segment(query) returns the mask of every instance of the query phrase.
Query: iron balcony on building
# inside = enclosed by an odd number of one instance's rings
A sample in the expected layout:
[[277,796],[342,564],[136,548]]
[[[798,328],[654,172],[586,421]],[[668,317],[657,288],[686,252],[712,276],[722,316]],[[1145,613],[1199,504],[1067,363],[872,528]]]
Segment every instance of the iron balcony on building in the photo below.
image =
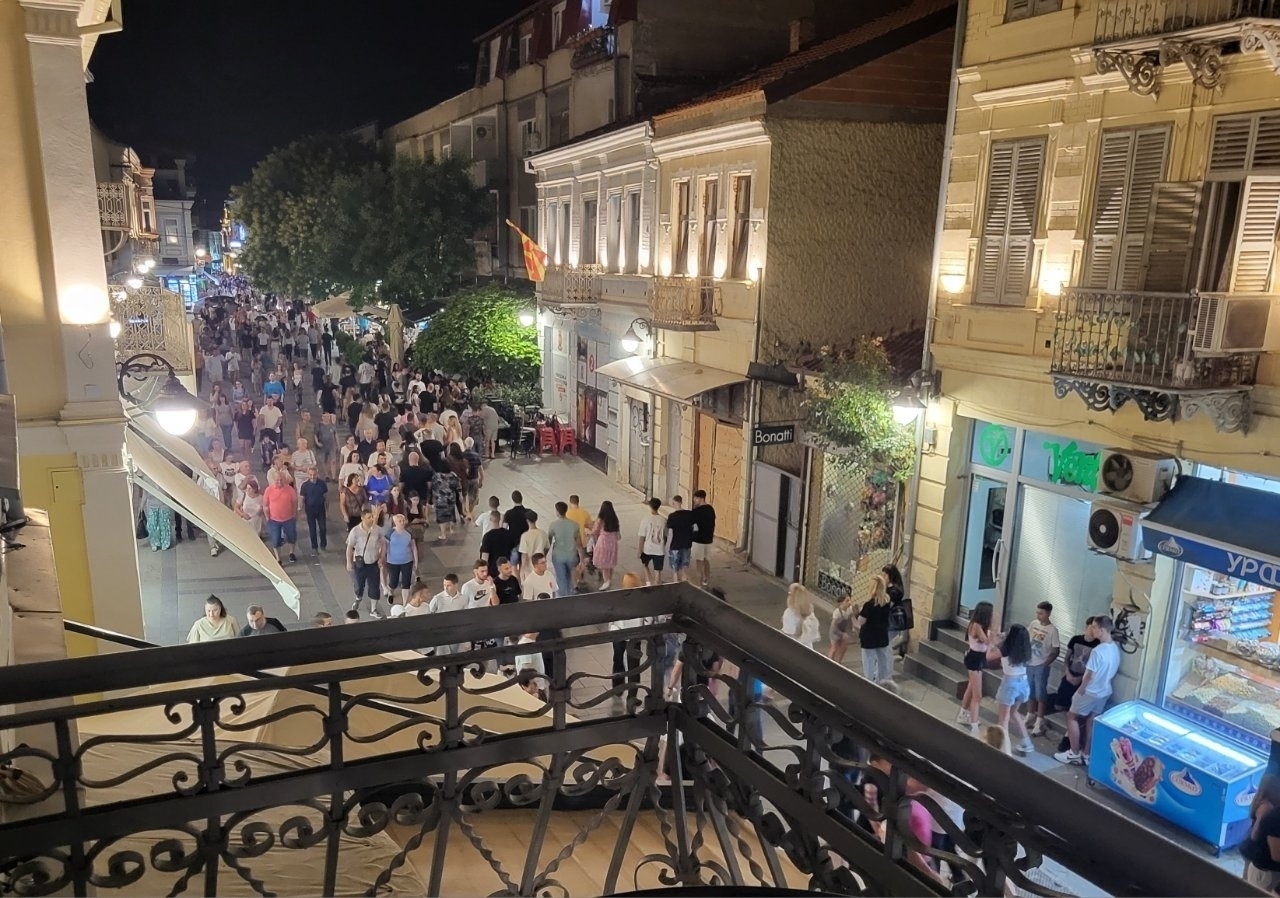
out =
[[583,33],[572,40],[573,54],[571,58],[571,68],[576,69],[585,68],[614,58],[616,51],[616,34],[613,28],[601,27]]
[[136,229],[137,224],[133,206],[134,194],[132,185],[121,181],[97,183],[97,194],[101,229],[107,231],[131,231]]
[[[703,591],[680,584],[134,652],[0,668],[0,767],[20,769],[27,802],[18,813],[0,803],[0,892],[7,894],[225,894],[236,888],[263,894],[395,894],[595,895],[662,887],[704,887],[700,893],[740,894],[761,886],[850,895],[1196,895],[1261,894],[1235,875],[955,728]],[[546,675],[486,673],[512,662],[509,633],[541,634],[519,652],[546,652]],[[611,653],[620,645],[624,671],[617,676],[576,669],[569,659]],[[922,809],[955,846],[919,841],[909,821]],[[484,648],[422,656],[414,648],[471,643]],[[73,624],[74,632],[137,646],[137,641]],[[677,659],[682,663],[671,691],[663,680]],[[945,865],[953,884],[944,884],[933,865]]]
[[1242,52],[1263,51],[1280,74],[1280,0],[1100,0],[1092,45],[1098,73],[1119,72],[1133,93],[1153,96],[1159,92],[1161,69],[1176,62],[1186,65],[1195,84],[1211,90],[1221,84],[1224,52],[1238,45]]
[[580,318],[598,317],[602,291],[603,265],[582,265],[572,268],[562,267],[548,268],[539,287],[539,298],[540,304],[558,314]]
[[[1203,412],[1220,432],[1246,431],[1250,422],[1250,398],[1260,352],[1211,347],[1213,323],[1225,301],[1247,301],[1251,298],[1204,293],[1162,293],[1072,288],[1062,294],[1055,318],[1050,372],[1058,399],[1075,392],[1091,410],[1115,412],[1132,400],[1148,421],[1183,420]],[[1258,297],[1265,309],[1270,305],[1270,297]]]
[[650,296],[650,321],[653,326],[661,329],[679,331],[718,330],[717,319],[722,313],[722,301],[721,288],[713,277],[662,276],[654,278],[653,290]]

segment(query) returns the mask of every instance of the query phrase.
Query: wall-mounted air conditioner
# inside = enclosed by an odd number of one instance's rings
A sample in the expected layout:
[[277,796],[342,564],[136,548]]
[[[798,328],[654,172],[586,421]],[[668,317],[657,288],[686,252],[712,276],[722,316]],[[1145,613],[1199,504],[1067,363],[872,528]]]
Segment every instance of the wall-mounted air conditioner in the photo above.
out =
[[1198,301],[1194,332],[1192,336],[1194,352],[1204,355],[1263,352],[1276,348],[1267,339],[1273,301],[1270,297],[1248,296],[1234,296],[1219,294],[1201,294]]
[[1088,547],[1093,551],[1127,561],[1139,561],[1151,557],[1143,545],[1141,531],[1141,517],[1146,509],[1141,505],[1112,498],[1094,500],[1090,505],[1086,537]]
[[1170,457],[1128,449],[1104,449],[1100,456],[1096,488],[1098,493],[1142,504],[1157,502],[1168,492],[1178,471],[1177,461]]

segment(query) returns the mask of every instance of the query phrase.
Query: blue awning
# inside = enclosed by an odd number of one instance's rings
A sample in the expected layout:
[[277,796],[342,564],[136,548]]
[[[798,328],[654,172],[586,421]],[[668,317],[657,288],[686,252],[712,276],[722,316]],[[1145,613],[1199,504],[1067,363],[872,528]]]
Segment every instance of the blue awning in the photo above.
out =
[[1233,484],[1180,475],[1174,487],[1142,523],[1144,543],[1149,550],[1162,555],[1273,588],[1280,588],[1280,495]]

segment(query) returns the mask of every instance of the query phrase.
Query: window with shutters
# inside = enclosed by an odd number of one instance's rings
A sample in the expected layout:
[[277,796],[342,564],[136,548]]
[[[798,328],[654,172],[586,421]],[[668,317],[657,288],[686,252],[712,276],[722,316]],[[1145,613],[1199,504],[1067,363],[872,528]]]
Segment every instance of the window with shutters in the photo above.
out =
[[1170,130],[1165,126],[1150,128],[1110,130],[1103,132],[1100,146],[1091,225],[1081,286],[1100,289],[1137,290],[1141,286],[1146,238],[1153,188],[1163,179],[1167,160]]
[[748,259],[751,231],[751,192],[752,180],[750,175],[740,175],[733,178],[732,186],[733,198],[733,210],[731,258],[729,277],[742,280],[748,277]]
[[1214,119],[1207,180],[1232,180],[1255,174],[1280,174],[1280,110],[1259,113],[1218,117]]
[[1021,306],[1025,305],[1030,286],[1041,184],[1043,178],[1046,148],[1045,140],[1039,138],[993,142],[985,195],[977,270],[975,301],[979,303]]
[[673,248],[672,273],[678,276],[688,275],[690,239],[693,222],[692,207],[692,192],[690,180],[681,180],[674,184],[674,206],[675,228],[673,236]]
[[607,201],[606,238],[607,265],[611,271],[622,271],[623,261],[619,255],[622,245],[622,196],[620,192],[609,194]]
[[639,272],[640,236],[642,215],[641,214],[641,193],[638,189],[627,194],[627,209],[626,246],[623,268],[624,273],[634,274]]
[[546,239],[544,246],[549,255],[549,262],[552,266],[561,264],[558,227],[559,221],[559,203],[548,203],[545,208],[545,219],[546,225],[545,229]]
[[593,265],[597,263],[598,245],[597,237],[598,217],[598,202],[596,198],[592,197],[583,199],[582,206],[582,212],[581,235],[579,251],[579,265]]
[[1007,0],[1005,21],[1009,22],[1032,17],[1045,13],[1059,11],[1062,6],[1062,0]]
[[702,181],[701,239],[699,273],[707,277],[714,275],[718,248],[719,222],[719,179],[709,178]]

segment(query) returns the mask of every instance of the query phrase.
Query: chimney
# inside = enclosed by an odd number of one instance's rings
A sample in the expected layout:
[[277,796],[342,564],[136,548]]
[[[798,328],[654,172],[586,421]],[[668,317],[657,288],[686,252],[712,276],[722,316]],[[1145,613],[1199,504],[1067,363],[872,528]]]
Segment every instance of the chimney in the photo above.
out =
[[790,54],[796,52],[812,43],[815,37],[815,25],[813,20],[809,18],[802,18],[790,21],[789,50]]

